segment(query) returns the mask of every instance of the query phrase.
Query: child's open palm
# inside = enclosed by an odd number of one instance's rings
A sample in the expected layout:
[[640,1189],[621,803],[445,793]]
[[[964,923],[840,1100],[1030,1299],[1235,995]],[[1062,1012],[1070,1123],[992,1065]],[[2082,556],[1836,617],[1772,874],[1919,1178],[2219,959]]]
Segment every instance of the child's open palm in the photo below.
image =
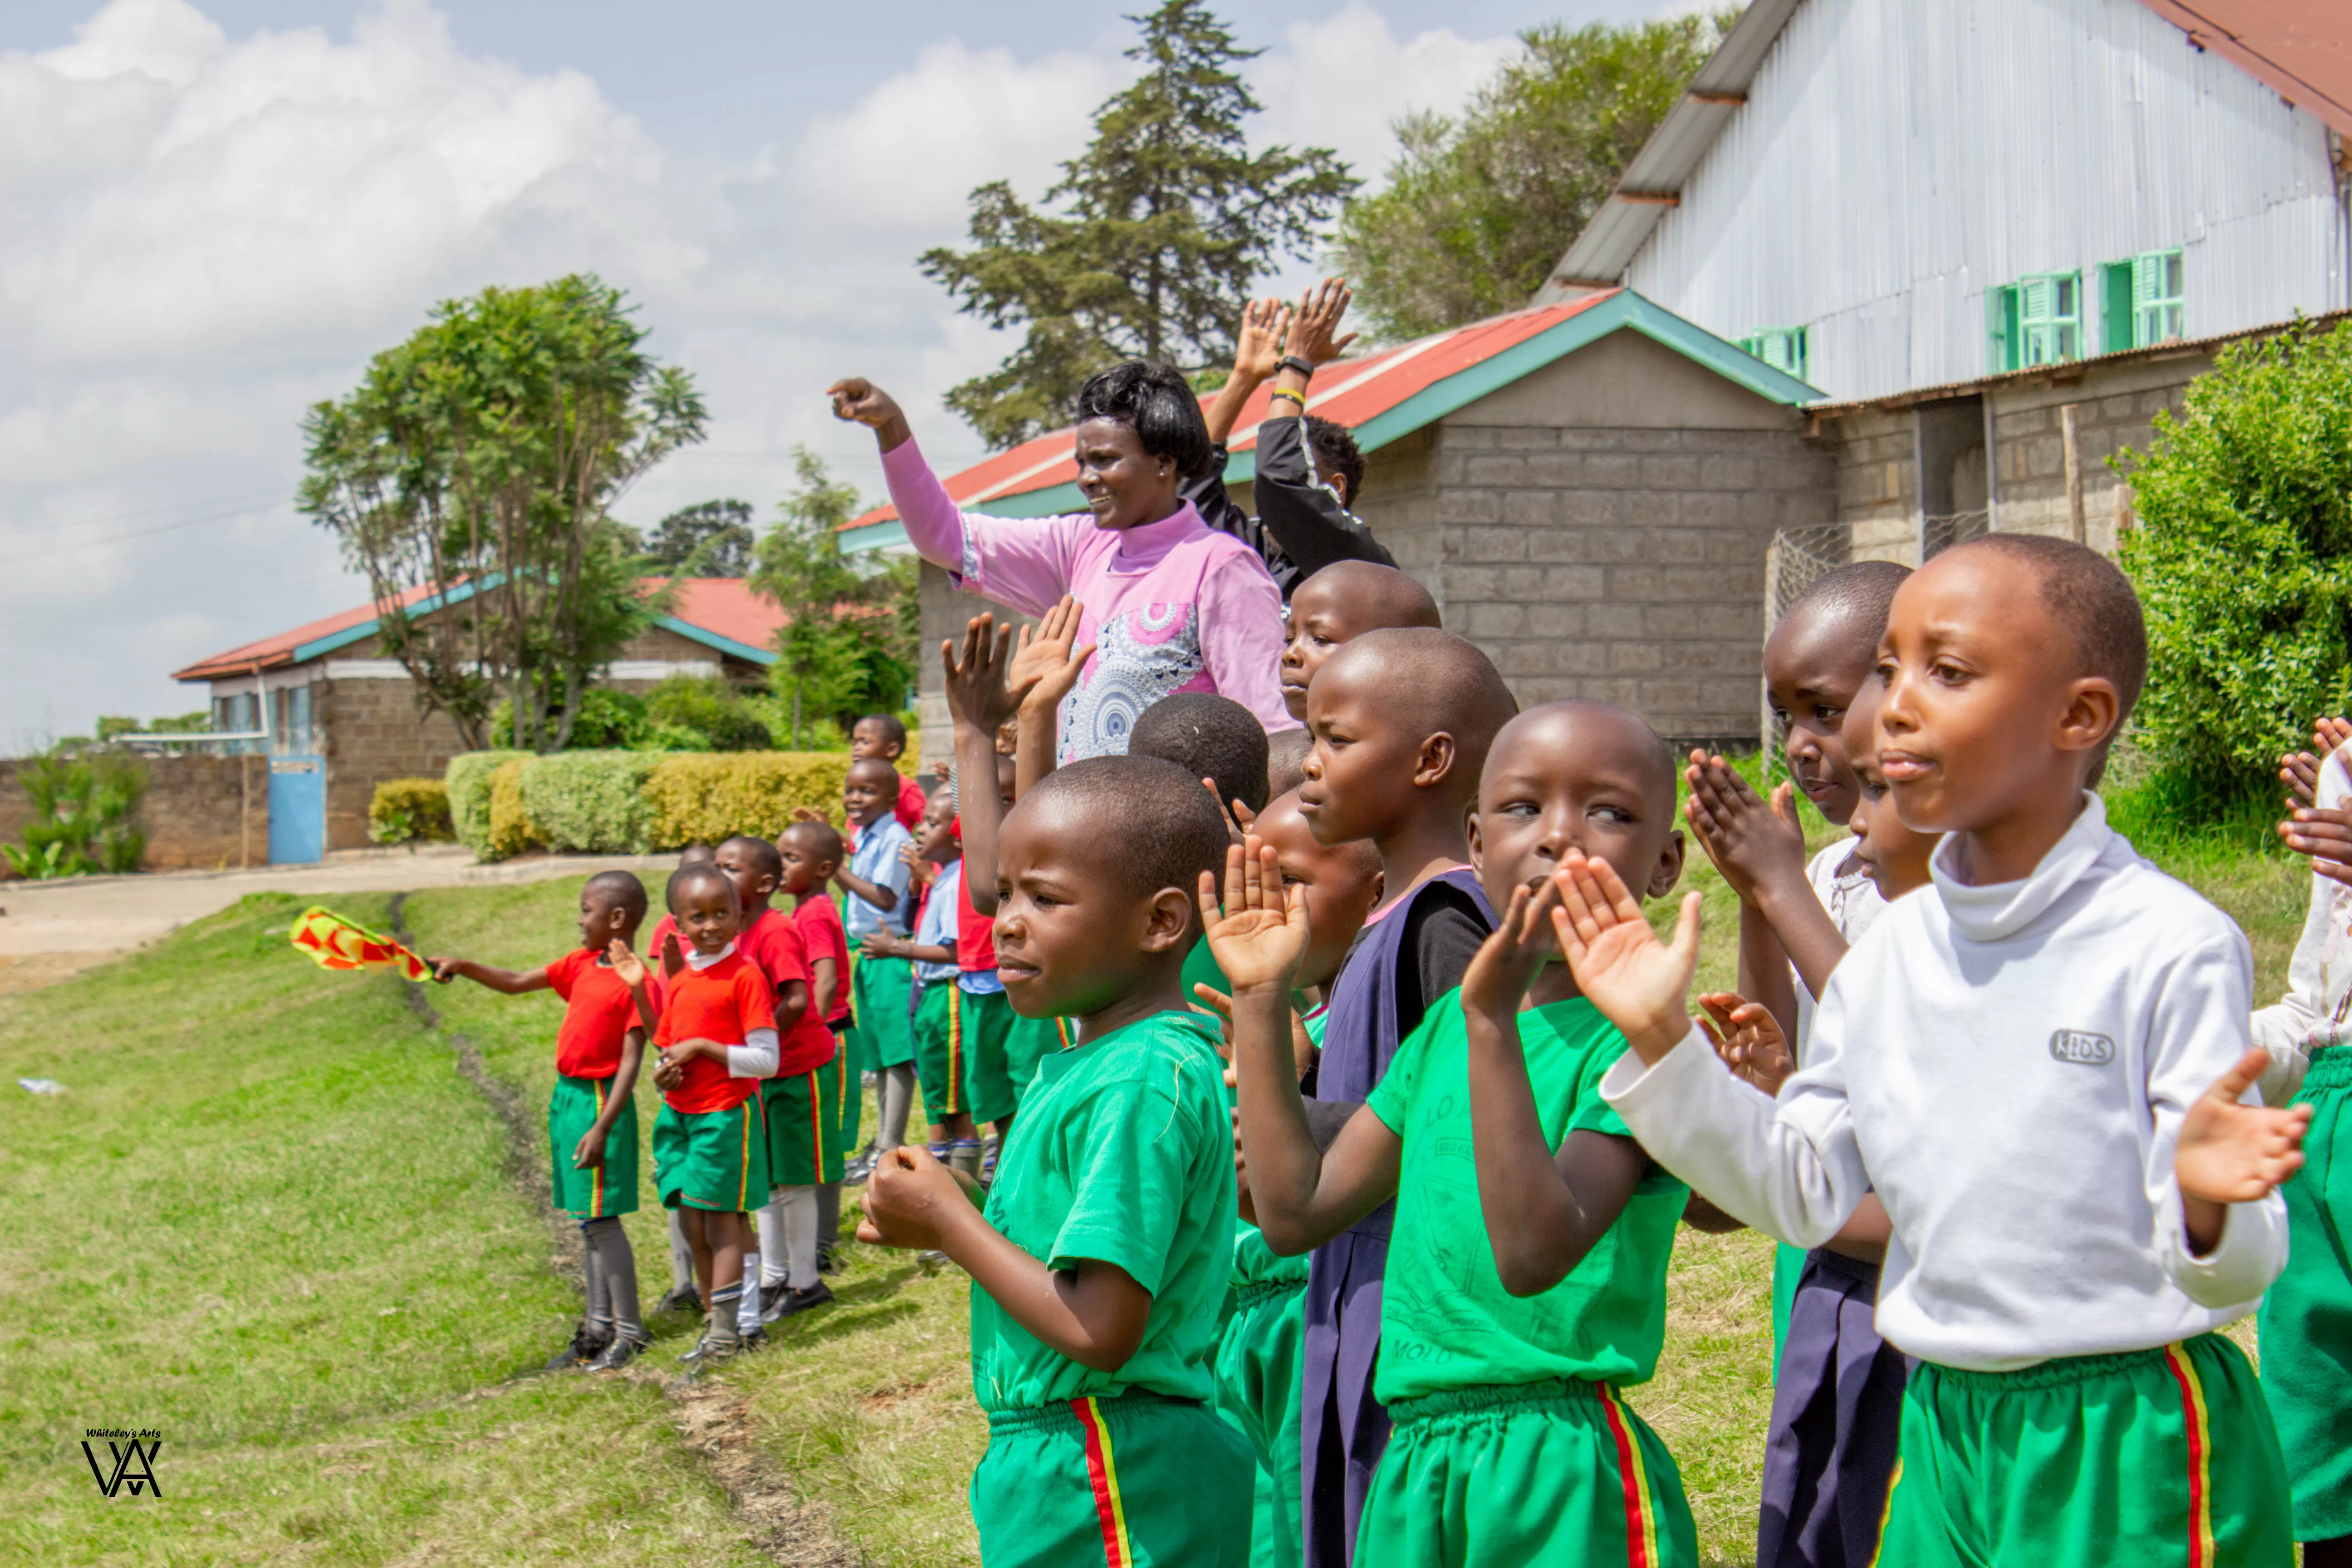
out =
[[1284,887],[1276,849],[1253,836],[1228,848],[1223,911],[1219,908],[1215,876],[1204,870],[1201,875],[1198,896],[1205,935],[1213,954],[1234,991],[1290,988],[1307,945],[1308,929],[1304,886]]
[[607,957],[615,977],[633,991],[644,985],[649,976],[644,962],[620,938],[614,937],[608,945]]
[[1498,1018],[1513,1015],[1545,962],[1559,950],[1550,920],[1559,901],[1559,889],[1549,879],[1533,891],[1523,886],[1515,889],[1508,908],[1467,966],[1462,984],[1462,999],[1465,1009]]
[[2269,1066],[2267,1053],[2254,1047],[2188,1108],[2176,1149],[2176,1175],[2184,1197],[2219,1204],[2254,1202],[2265,1197],[2305,1163],[2301,1145],[2314,1111],[2308,1103],[2279,1109],[2242,1102],[2242,1097]]
[[1096,650],[1096,645],[1076,646],[1076,636],[1086,610],[1081,603],[1066,594],[1033,626],[1021,627],[1017,647],[1006,671],[1007,687],[1021,696],[1020,708],[1032,712],[1057,707],[1075,686],[1082,670]]
[[1246,307],[1238,338],[1234,368],[1235,375],[1261,383],[1273,377],[1279,366],[1283,340],[1289,327],[1290,311],[1284,300],[1269,298],[1251,301]]
[[1689,1030],[1685,997],[1696,963],[1701,896],[1696,891],[1685,895],[1671,945],[1661,943],[1613,867],[1571,848],[1552,879],[1559,889],[1560,906],[1550,913],[1554,929],[1581,992],[1624,1035],[1645,1063],[1661,1060]]
[[1762,1004],[1750,1002],[1733,993],[1705,994],[1698,998],[1703,1012],[1697,1021],[1721,1058],[1733,1073],[1768,1095],[1777,1096],[1782,1084],[1795,1071],[1795,1062],[1778,1022]]
[[945,693],[952,715],[992,733],[1019,712],[1025,691],[1007,682],[1013,633],[1013,626],[996,627],[992,614],[983,614],[970,620],[961,642],[961,658],[954,639],[943,640],[940,646]]

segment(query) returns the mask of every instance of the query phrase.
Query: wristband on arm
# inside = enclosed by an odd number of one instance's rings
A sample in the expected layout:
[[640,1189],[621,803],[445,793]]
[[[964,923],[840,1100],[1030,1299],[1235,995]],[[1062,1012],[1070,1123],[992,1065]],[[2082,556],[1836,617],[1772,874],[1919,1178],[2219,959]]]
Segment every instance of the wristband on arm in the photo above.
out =
[[1278,368],[1293,371],[1311,380],[1317,368],[1313,363],[1300,356],[1293,354],[1284,356],[1278,363]]

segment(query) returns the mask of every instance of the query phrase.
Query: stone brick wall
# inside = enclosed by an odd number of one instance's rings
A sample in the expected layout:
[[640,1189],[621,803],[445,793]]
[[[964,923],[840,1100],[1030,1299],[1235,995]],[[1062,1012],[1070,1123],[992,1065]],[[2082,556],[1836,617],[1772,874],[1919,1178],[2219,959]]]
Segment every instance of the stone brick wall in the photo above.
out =
[[[268,863],[268,758],[190,756],[147,758],[149,785],[140,816],[148,835],[145,870],[212,869]],[[0,840],[16,843],[31,813],[29,801],[16,778],[21,761],[0,760]],[[0,878],[8,875],[4,862],[0,862]]]
[[1851,558],[1892,560],[1917,564],[1920,502],[1916,435],[1911,411],[1862,410],[1839,421],[1839,438],[1833,447],[1836,479],[1836,521],[1851,525]]
[[2190,352],[2179,357],[2093,368],[2079,379],[2002,387],[1993,397],[1996,525],[2002,531],[2065,536],[2071,531],[2063,434],[2063,407],[2076,406],[2077,447],[2083,489],[2086,543],[2111,554],[2116,547],[2118,491],[2127,510],[2127,487],[2107,460],[2126,447],[2146,452],[2154,438],[2153,417],[2159,411],[2181,414],[2188,383],[2211,367],[2209,354]]
[[385,780],[406,777],[440,777],[451,757],[466,749],[455,724],[443,713],[420,714],[415,702],[413,683],[404,679],[338,679],[323,680],[313,685],[313,712],[326,740],[326,847],[331,850],[368,847],[368,812],[376,784]]

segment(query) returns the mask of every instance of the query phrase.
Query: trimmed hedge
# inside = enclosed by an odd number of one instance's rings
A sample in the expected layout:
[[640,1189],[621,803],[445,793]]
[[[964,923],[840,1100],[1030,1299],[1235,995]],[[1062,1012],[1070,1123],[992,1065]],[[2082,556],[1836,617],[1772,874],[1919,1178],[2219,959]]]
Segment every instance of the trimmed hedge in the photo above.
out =
[[491,774],[504,763],[527,757],[530,753],[510,750],[492,750],[458,754],[446,766],[445,781],[452,826],[457,840],[472,850],[478,858],[489,858]]
[[[650,853],[746,833],[772,838],[790,823],[795,807],[812,806],[840,826],[843,781],[852,759],[846,752],[710,753],[584,751],[544,756],[503,751],[463,753],[448,763],[445,792],[456,836],[481,859],[496,861],[534,847],[584,853]],[[910,776],[920,764],[912,745],[898,765]]]
[[545,847],[545,832],[531,819],[524,803],[521,782],[525,769],[541,759],[520,754],[499,765],[490,775],[488,859],[503,859],[530,848]]
[[646,784],[644,795],[652,814],[655,847],[669,849],[695,842],[716,844],[729,836],[747,834],[772,838],[790,823],[794,806],[812,806],[839,825],[843,784],[851,758],[845,752],[679,753],[662,757]]
[[564,752],[530,760],[520,772],[520,805],[551,850],[573,852],[643,854],[654,848],[653,813],[645,795],[646,782],[664,760],[663,754],[619,750]]
[[407,778],[383,781],[374,789],[369,813],[370,837],[377,842],[391,845],[417,842],[448,842],[454,838],[448,788],[442,779]]

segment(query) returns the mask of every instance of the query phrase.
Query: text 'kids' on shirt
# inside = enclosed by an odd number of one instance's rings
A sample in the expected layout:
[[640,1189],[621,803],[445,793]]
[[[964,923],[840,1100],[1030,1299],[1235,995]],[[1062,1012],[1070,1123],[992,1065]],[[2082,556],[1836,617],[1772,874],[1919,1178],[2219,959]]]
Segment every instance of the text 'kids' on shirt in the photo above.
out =
[[982,1289],[970,1292],[975,1397],[987,1412],[1032,1407],[1139,1389],[1179,1399],[1206,1402],[1213,1394],[1211,1365],[1233,1255],[1236,1205],[1232,1130],[1215,1030],[1196,1014],[1160,1012],[1045,1058],[1020,1110],[1018,1135],[1007,1139],[985,1204],[988,1223],[1024,1251],[1060,1270],[1092,1259],[1121,1268],[1152,1298],[1144,1332],[1135,1354],[1115,1373],[1094,1371],[1040,1342]]
[[[772,999],[793,980],[809,985],[809,968],[802,928],[792,918],[771,908],[761,912],[735,941],[738,952],[770,981]],[[832,1061],[839,1042],[823,1017],[817,1017],[812,985],[809,1003],[789,1030],[782,1033],[775,1078],[809,1072]]]
[[[1395,1215],[1389,1246],[1376,1391],[1383,1404],[1485,1384],[1519,1384],[1556,1378],[1633,1385],[1652,1377],[1663,1345],[1666,1272],[1675,1231],[1688,1199],[1688,1187],[1654,1165],[1643,1176],[1622,1215],[1559,1284],[1534,1296],[1512,1297],[1499,1279],[1479,1194],[1469,1103],[1467,1022],[1457,990],[1442,997],[1400,1049],[1367,1104],[1403,1141]],[[1601,1080],[1627,1048],[1625,1037],[1588,1001],[1579,996],[1517,1014],[1521,1047],[1547,1144],[1556,1153],[1572,1131],[1632,1135],[1600,1093]]]
[[614,971],[605,954],[576,948],[546,966],[551,986],[567,1005],[557,1037],[556,1070],[563,1076],[579,1079],[610,1079],[617,1074],[627,1032],[642,1026],[634,995]]
[[[700,1037],[730,1047],[746,1046],[753,1030],[775,1030],[772,984],[731,944],[713,958],[688,952],[684,969],[666,981],[654,1045],[658,1048]],[[683,1114],[733,1110],[758,1092],[760,1079],[732,1077],[727,1063],[698,1055],[685,1064],[680,1084],[664,1094],[668,1106]]]

